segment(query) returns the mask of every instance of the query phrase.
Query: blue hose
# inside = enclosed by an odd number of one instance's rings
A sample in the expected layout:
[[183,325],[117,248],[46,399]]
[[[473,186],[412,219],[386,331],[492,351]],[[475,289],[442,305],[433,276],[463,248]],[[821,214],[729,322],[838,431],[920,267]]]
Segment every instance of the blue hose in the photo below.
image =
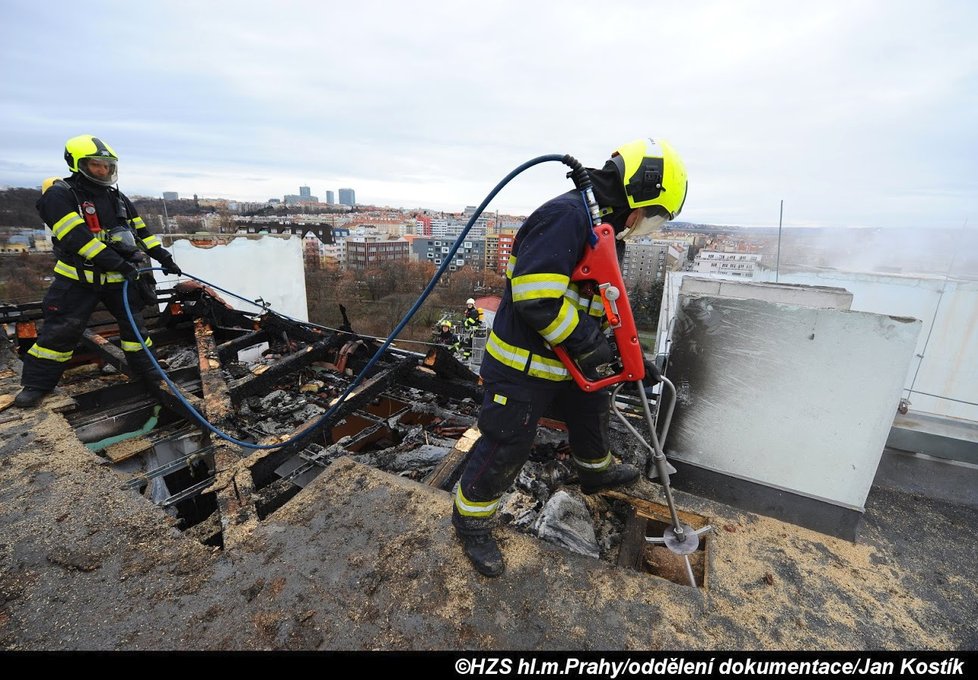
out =
[[[501,180],[480,204],[456,240],[451,249],[419,297],[380,347],[333,405],[318,419],[308,427],[282,443],[262,445],[238,440],[215,427],[189,403],[170,379],[146,344],[133,317],[128,298],[129,279],[125,280],[123,286],[123,303],[128,320],[137,338],[156,370],[191,415],[208,430],[220,438],[242,447],[250,449],[273,449],[280,448],[304,437],[319,427],[333,416],[346,399],[361,382],[420,308],[450,264],[469,231],[487,206],[503,187],[519,174],[533,166],[549,161],[567,162],[568,156],[551,154],[537,157],[520,165]],[[186,276],[218,290],[223,290],[195,276],[184,274]],[[139,269],[140,273],[163,269],[156,267]],[[235,294],[231,294],[241,299],[246,300]]]

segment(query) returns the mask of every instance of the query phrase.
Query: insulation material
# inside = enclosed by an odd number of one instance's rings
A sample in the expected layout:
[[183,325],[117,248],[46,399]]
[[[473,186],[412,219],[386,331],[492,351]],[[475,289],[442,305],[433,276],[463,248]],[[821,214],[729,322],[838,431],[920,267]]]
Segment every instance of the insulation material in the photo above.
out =
[[[170,248],[175,260],[184,271],[249,300],[262,299],[276,311],[302,321],[308,321],[302,245],[302,239],[296,237],[284,238],[268,236],[257,239],[239,237],[226,244],[219,244],[207,247],[198,247],[184,239],[175,241]],[[246,312],[260,311],[258,307],[221,292],[225,301],[236,309]],[[161,288],[167,288],[169,282],[176,282],[179,278],[154,272],[161,284]]]
[[917,320],[835,309],[813,308],[758,300],[679,295],[667,376],[676,384],[678,401],[666,451],[676,459],[726,474],[859,510],[863,509],[901,394],[901,389],[922,323]]

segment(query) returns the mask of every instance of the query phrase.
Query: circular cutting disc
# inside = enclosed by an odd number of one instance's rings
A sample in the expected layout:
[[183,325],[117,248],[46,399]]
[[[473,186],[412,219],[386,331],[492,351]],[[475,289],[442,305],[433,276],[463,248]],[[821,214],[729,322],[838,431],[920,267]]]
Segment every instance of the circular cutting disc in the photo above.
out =
[[685,540],[679,541],[672,526],[668,527],[663,534],[663,541],[666,547],[671,551],[677,554],[686,555],[690,554],[698,548],[699,542],[699,536],[689,525],[681,524],[680,525],[685,535]]

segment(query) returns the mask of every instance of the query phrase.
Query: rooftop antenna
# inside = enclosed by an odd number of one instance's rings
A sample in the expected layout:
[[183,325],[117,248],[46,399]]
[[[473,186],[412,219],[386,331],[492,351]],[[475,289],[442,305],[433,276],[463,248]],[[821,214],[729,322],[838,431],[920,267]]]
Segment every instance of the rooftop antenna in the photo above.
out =
[[779,221],[779,231],[777,252],[776,273],[776,283],[779,282],[779,273],[780,259],[781,245],[782,231],[783,209],[783,198],[780,202]]
[[162,196],[162,201],[164,216],[164,222],[163,229],[164,233],[169,234],[169,222],[167,210],[166,205],[166,201],[165,196]]

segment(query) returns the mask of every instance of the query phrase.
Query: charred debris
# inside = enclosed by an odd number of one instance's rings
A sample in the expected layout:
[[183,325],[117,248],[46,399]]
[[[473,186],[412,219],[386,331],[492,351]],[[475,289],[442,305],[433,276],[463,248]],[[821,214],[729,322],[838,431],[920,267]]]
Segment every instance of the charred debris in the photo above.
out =
[[[137,493],[160,508],[185,535],[208,545],[230,550],[260,522],[287,503],[336,459],[344,457],[450,492],[478,435],[476,423],[483,392],[477,376],[443,347],[433,347],[425,354],[391,347],[328,421],[322,418],[381,345],[375,339],[359,336],[348,322],[336,331],[292,320],[269,311],[251,314],[233,309],[213,290],[189,281],[159,295],[163,311],[145,318],[159,362],[192,406],[215,427],[242,442],[282,447],[251,449],[216,436],[192,415],[162,380],[151,390],[130,379],[124,354],[115,343],[119,327],[106,313],[95,313],[59,389],[43,405],[62,414],[91,452],[120,475],[120,493]],[[684,574],[643,540],[669,524],[666,508],[615,492],[587,498],[578,491],[562,422],[543,418],[530,459],[504,501],[499,520],[563,548],[684,583]],[[40,303],[0,306],[0,321],[21,352],[30,347],[42,318]],[[644,454],[615,426],[611,427],[615,453],[627,462],[644,466]],[[635,427],[643,427],[636,400],[624,395],[618,405],[627,413],[634,407]],[[706,551],[693,560],[699,583],[705,584]],[[690,517],[684,519],[701,526],[706,519]],[[7,410],[0,419],[17,417]]]

